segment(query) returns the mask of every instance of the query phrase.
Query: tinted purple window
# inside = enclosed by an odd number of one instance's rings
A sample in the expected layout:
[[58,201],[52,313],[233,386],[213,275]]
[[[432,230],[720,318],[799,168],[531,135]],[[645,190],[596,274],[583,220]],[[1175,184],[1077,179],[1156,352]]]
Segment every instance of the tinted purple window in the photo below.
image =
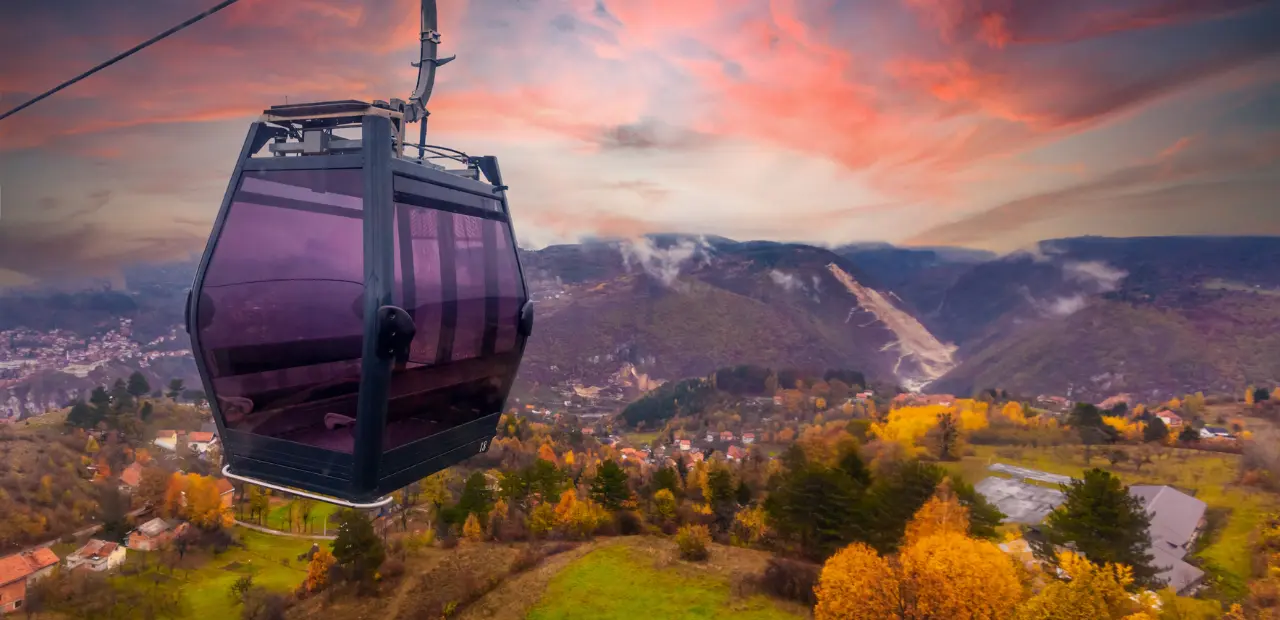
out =
[[362,180],[359,170],[246,172],[225,219],[203,281],[197,328],[204,360],[211,375],[216,398],[229,428],[349,453],[353,451],[352,422],[355,418],[361,359],[363,285]]
[[486,224],[493,225],[497,223],[470,216],[457,214],[441,214],[453,217],[454,233],[454,252],[456,280],[457,322],[452,350],[452,359],[456,361],[480,356],[484,337],[487,290],[485,276],[486,263],[483,230]]
[[[510,379],[518,362],[515,347],[519,307],[524,295],[518,275],[509,227],[506,222],[398,203],[398,244],[411,243],[413,252],[397,249],[399,279],[397,286],[403,299],[412,297],[414,319],[418,328],[408,364],[393,371],[384,448],[391,449],[500,411]],[[492,352],[485,351],[486,333],[494,345]]]

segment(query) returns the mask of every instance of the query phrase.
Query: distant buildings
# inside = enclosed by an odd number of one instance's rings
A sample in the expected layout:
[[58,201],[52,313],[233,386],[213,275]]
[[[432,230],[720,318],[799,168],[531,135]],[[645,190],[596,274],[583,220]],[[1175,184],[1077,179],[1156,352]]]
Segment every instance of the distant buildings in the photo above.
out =
[[177,446],[178,436],[177,431],[171,430],[161,430],[157,432],[157,436],[153,442],[157,446],[161,448],[172,452],[177,450]]
[[756,438],[754,433],[745,433],[742,437],[742,442],[744,445],[748,445],[753,444]]
[[142,465],[136,461],[125,467],[120,476],[121,490],[131,494],[140,484],[143,470]]
[[1201,439],[1224,438],[1233,438],[1233,435],[1225,428],[1214,426],[1205,426],[1199,430]]
[[1168,428],[1181,427],[1183,423],[1182,418],[1174,412],[1167,410],[1157,412],[1156,417],[1159,418]]
[[186,531],[189,525],[181,521],[158,518],[153,518],[128,534],[126,543],[128,548],[140,551],[153,551],[158,550]]

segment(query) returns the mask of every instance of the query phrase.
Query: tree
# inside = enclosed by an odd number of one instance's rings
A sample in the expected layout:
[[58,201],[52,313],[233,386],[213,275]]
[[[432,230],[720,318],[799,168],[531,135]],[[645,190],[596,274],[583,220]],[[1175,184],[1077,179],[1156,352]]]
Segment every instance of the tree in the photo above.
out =
[[1169,434],[1169,430],[1167,426],[1161,418],[1153,416],[1144,429],[1143,434],[1143,441],[1150,443],[1163,443]]
[[1154,616],[1136,616],[1141,612],[1154,610],[1132,599],[1126,589],[1134,580],[1129,567],[1113,564],[1098,565],[1073,552],[1066,552],[1059,555],[1057,565],[1070,577],[1067,581],[1054,580],[1037,594],[1019,606],[1017,615],[1028,620],[1049,619],[1100,619],[1149,618]]
[[553,448],[550,443],[544,443],[539,447],[538,454],[538,458],[550,462],[554,464],[558,462]]
[[104,386],[99,385],[92,391],[89,402],[93,406],[97,413],[99,419],[105,417],[109,412],[111,401],[111,396]]
[[667,488],[660,488],[655,493],[653,499],[653,509],[654,515],[661,521],[670,521],[675,518],[676,508],[676,502],[675,497],[671,490]]
[[764,507],[769,519],[769,525],[784,539],[788,539],[797,544],[801,553],[814,560],[819,560],[861,535],[861,509],[862,487],[841,470],[826,468],[819,464],[801,463],[782,477],[773,491],[765,500]]
[[140,419],[144,422],[148,422],[153,414],[153,406],[151,401],[144,402],[140,409],[139,414]]
[[175,378],[169,382],[166,395],[172,400],[176,401],[185,389],[184,380]]
[[74,427],[88,429],[95,427],[101,418],[98,410],[82,401],[76,401],[69,412],[66,419],[66,425]]
[[170,477],[168,473],[156,466],[143,467],[139,485],[134,492],[134,497],[140,499],[144,505],[159,506],[164,502]]
[[1200,438],[1198,431],[1189,424],[1184,424],[1182,429],[1179,433],[1177,439],[1183,442],[1198,442]]
[[454,516],[450,521],[454,523],[464,522],[468,515],[473,513],[479,515],[482,519],[488,514],[494,502],[493,494],[488,487],[488,482],[483,472],[475,471],[466,479],[462,493],[457,504],[454,508]]
[[623,502],[627,501],[631,496],[626,473],[612,458],[604,461],[591,484],[591,497],[609,510],[617,510],[621,508]]
[[136,371],[129,376],[127,383],[127,392],[135,398],[140,398],[147,395],[151,391],[151,387],[143,374]]
[[818,600],[814,610],[815,620],[880,620],[902,617],[903,604],[897,572],[888,560],[882,557],[872,548],[862,543],[853,543],[832,556],[823,566],[815,592]]
[[371,580],[385,558],[385,550],[381,540],[377,535],[368,516],[362,512],[352,509],[344,509],[339,514],[339,524],[337,536],[332,544],[333,555],[338,565],[342,567],[349,580],[365,583]]
[[841,550],[824,564],[815,593],[818,600],[815,610],[815,620],[851,619],[856,620],[888,619],[919,620],[938,618],[976,619],[981,618],[1010,618],[1023,590],[1012,560],[993,543],[969,538],[960,533],[949,531],[925,536],[904,547],[896,560],[881,557],[873,548],[857,542]]
[[1268,389],[1264,388],[1256,388],[1253,393],[1253,399],[1255,403],[1264,402],[1270,400],[1270,393]]
[[933,496],[920,508],[907,525],[904,536],[904,545],[910,545],[928,536],[948,533],[967,534],[969,527],[969,510],[963,506],[951,489],[949,479],[944,479]]
[[328,549],[321,547],[312,557],[308,567],[307,576],[303,587],[310,592],[316,592],[324,589],[328,584],[330,569],[337,561],[334,555]]
[[939,459],[946,461],[956,459],[955,450],[959,435],[959,430],[953,415],[950,412],[939,414],[937,426],[939,447]]
[[479,519],[475,513],[470,513],[466,518],[463,528],[463,534],[466,539],[471,542],[481,542],[484,537],[484,530]]
[[1055,548],[1074,542],[1075,549],[1095,563],[1117,563],[1131,567],[1135,581],[1141,585],[1151,585],[1157,571],[1151,564],[1149,527],[1150,518],[1140,499],[1130,494],[1119,478],[1102,469],[1094,468],[1084,473],[1083,479],[1074,479],[1062,488],[1066,495],[1063,503],[1048,516],[1042,529],[1044,538],[1033,543],[1037,557],[1049,561],[1057,560]]
[[657,470],[653,475],[650,485],[652,490],[656,492],[661,489],[667,489],[673,492],[677,492],[680,488],[680,480],[679,475],[675,469],[671,467],[664,467]]

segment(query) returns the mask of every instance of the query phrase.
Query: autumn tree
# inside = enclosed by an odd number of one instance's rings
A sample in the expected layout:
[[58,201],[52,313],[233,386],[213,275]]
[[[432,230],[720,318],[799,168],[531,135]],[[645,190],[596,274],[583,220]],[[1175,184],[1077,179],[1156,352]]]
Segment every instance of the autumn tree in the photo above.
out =
[[475,513],[470,513],[466,518],[463,528],[463,535],[469,542],[482,542],[484,537],[484,529]]
[[1151,564],[1149,527],[1150,518],[1140,499],[1130,494],[1119,478],[1104,470],[1095,468],[1085,472],[1081,479],[1074,479],[1064,487],[1065,501],[1048,516],[1042,529],[1043,539],[1033,543],[1037,557],[1049,561],[1057,560],[1056,548],[1072,543],[1075,549],[1097,564],[1114,563],[1131,567],[1135,582],[1141,585],[1151,585],[1157,571]]
[[484,521],[494,502],[494,496],[488,485],[488,481],[484,472],[476,471],[467,478],[457,504],[449,510],[448,519],[449,523],[460,524],[464,523],[467,516],[474,513],[483,521]]
[[952,491],[949,480],[944,479],[938,486],[933,496],[920,508],[906,527],[903,541],[906,546],[928,536],[949,533],[967,534],[969,527],[969,513]]
[[659,521],[668,522],[674,519],[676,511],[676,499],[670,488],[659,488],[653,497],[653,511],[654,515]]
[[330,569],[337,561],[334,555],[328,549],[321,547],[312,557],[308,565],[307,576],[304,583],[305,591],[316,592],[324,589],[328,584]]
[[214,478],[195,474],[187,474],[181,484],[185,499],[185,505],[181,511],[193,525],[206,530],[214,530],[232,525],[234,520],[228,508],[224,506]]
[[1135,615],[1154,610],[1147,605],[1133,599],[1126,590],[1134,581],[1131,569],[1126,566],[1109,563],[1098,565],[1071,551],[1058,554],[1057,564],[1067,576],[1068,580],[1054,580],[1034,596],[1020,605],[1017,612],[1019,620],[1073,620],[1154,618],[1154,615]]
[[134,497],[140,500],[143,505],[160,506],[165,502],[166,493],[170,480],[170,475],[158,466],[145,466],[143,468],[139,485],[134,491]]
[[181,516],[183,508],[183,492],[185,488],[186,481],[183,475],[176,472],[168,476],[161,507],[162,514],[168,517],[176,517]]
[[959,437],[959,430],[955,420],[951,412],[943,413],[938,416],[937,431],[939,450],[939,459],[945,461],[956,459],[955,449]]
[[991,542],[975,540],[953,530],[923,536],[904,547],[897,558],[884,558],[866,544],[856,543],[844,548],[827,561],[822,570],[816,592],[818,602],[814,610],[816,620],[877,619],[923,620],[935,618],[968,619],[1009,618],[1023,593],[1012,559]]

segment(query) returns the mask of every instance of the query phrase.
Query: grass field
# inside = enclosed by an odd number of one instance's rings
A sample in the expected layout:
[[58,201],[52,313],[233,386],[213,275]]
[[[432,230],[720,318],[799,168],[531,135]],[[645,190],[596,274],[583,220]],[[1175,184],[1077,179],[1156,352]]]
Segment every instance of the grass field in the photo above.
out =
[[[1266,515],[1280,506],[1275,496],[1257,489],[1237,485],[1239,455],[1163,447],[1154,453],[1154,462],[1143,466],[1140,471],[1130,463],[1119,463],[1113,466],[1101,456],[1105,451],[1096,448],[1090,465],[1085,464],[1081,446],[1029,449],[974,446],[975,453],[950,466],[973,484],[992,474],[986,469],[989,464],[1000,462],[1078,478],[1087,467],[1100,467],[1117,475],[1127,484],[1149,484],[1170,485],[1191,493],[1207,503],[1210,510],[1227,515],[1220,528],[1210,534],[1197,556],[1209,562],[1241,584],[1248,579],[1251,571],[1250,536]],[[1132,454],[1138,448],[1119,446]]]
[[[306,530],[311,533],[319,534],[324,532],[325,521],[340,509],[336,505],[320,502],[316,502],[313,507],[308,517],[308,526]],[[289,524],[289,502],[282,502],[277,504],[273,503],[272,510],[268,513],[265,526],[274,529],[285,531],[291,531]],[[332,525],[329,529],[333,529]]]
[[[216,557],[210,557],[198,567],[189,571],[178,569],[165,581],[163,587],[178,588],[185,594],[186,612],[185,618],[196,620],[209,620],[239,616],[239,609],[232,604],[228,596],[231,585],[242,576],[252,575],[255,585],[282,592],[287,592],[297,587],[306,576],[306,565],[295,558],[309,549],[313,541],[269,535],[237,527],[237,532],[245,544],[245,548],[234,548]],[[150,579],[145,575],[120,578],[122,579]],[[280,560],[289,560],[286,567]],[[136,557],[138,551],[129,554]]]
[[765,596],[755,596],[748,599],[732,600],[729,579],[693,565],[676,564],[660,570],[635,550],[625,545],[614,545],[597,549],[572,562],[553,578],[539,601],[526,617],[530,620],[539,620],[660,618],[673,620],[733,617],[738,620],[767,620],[803,617],[784,610]]
[[652,432],[633,432],[624,434],[624,439],[632,445],[637,447],[643,445],[650,444],[658,438],[659,432],[656,431]]

